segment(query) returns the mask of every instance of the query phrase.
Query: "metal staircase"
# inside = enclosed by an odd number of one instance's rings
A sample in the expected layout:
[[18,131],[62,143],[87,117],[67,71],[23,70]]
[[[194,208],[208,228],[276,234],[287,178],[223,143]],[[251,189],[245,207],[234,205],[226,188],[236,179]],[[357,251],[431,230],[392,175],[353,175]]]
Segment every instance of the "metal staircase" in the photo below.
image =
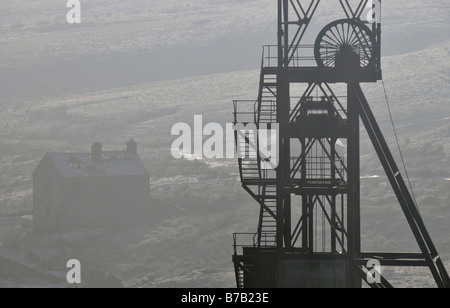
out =
[[[258,135],[252,136],[244,135],[240,132],[236,132],[236,143],[240,155],[238,160],[241,180],[244,187],[249,193],[261,206],[260,211],[258,228],[258,232],[255,239],[255,244],[259,247],[276,247],[276,215],[277,191],[275,183],[275,178],[271,179],[266,171],[261,169],[265,158],[262,157],[258,149],[259,144]],[[254,105],[252,111],[250,105],[253,102],[247,101],[247,106],[244,111],[238,112],[237,107],[237,102],[235,102],[235,124],[240,123],[246,124],[253,123],[259,128],[261,124],[268,124],[270,130],[270,125],[277,122],[276,104],[277,90],[277,75],[264,67],[264,50],[263,52],[263,60],[261,66],[260,83],[259,87],[258,98]],[[254,118],[250,118],[253,112]]]
[[277,190],[276,185],[264,185],[259,188],[261,192],[260,197],[260,202],[264,204],[266,207],[261,206],[260,213],[260,218],[258,228],[258,247],[261,248],[276,247],[276,235],[277,223],[276,219],[277,207]]
[[258,97],[258,101],[257,120],[258,124],[263,123],[276,123],[277,121],[276,107],[277,89],[277,75],[270,72],[267,72],[264,68],[264,53],[261,68],[260,81]]
[[237,288],[243,289],[245,287],[244,284],[244,271],[240,266],[236,265],[235,264],[235,268],[236,278]]

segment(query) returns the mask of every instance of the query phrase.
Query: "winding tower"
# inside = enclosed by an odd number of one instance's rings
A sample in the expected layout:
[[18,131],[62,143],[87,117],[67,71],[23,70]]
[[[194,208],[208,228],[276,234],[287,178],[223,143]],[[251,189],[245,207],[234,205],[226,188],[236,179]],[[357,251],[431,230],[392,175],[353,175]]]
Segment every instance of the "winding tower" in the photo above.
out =
[[[235,124],[252,124],[259,128],[277,129],[278,137],[278,165],[274,168],[269,167],[259,148],[262,142],[256,134],[256,142],[252,142],[248,135],[236,133],[236,142],[242,154],[238,161],[243,188],[255,199],[260,208],[257,234],[234,234],[234,263],[238,288],[257,288],[336,287],[359,288],[365,283],[374,288],[388,288],[393,287],[381,274],[375,265],[386,266],[429,267],[438,287],[450,287],[449,276],[424,224],[415,202],[397,165],[361,88],[360,83],[375,83],[382,80],[381,59],[381,23],[376,21],[381,13],[381,1],[358,0],[354,1],[343,0],[327,1],[327,4],[342,8],[342,19],[331,22],[320,31],[314,45],[304,45],[303,41],[321,0],[278,0],[278,45],[264,46],[258,97],[256,101],[234,101]],[[362,121],[420,249],[419,253],[391,253],[363,252],[361,248],[360,179],[360,125]],[[248,155],[254,148],[256,155]]]

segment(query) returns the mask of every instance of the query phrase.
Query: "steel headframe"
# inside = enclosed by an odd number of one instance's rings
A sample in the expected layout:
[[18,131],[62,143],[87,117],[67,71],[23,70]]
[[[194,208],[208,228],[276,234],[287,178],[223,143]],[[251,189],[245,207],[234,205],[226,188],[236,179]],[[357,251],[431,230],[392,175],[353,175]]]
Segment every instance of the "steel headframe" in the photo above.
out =
[[[363,82],[375,82],[381,79],[380,47],[381,43],[381,24],[373,23],[372,32],[376,37],[374,53],[377,58],[373,67],[348,70],[318,67],[301,67],[293,64],[308,26],[318,7],[320,0],[301,1],[297,0],[278,0],[278,67],[271,67],[269,54],[269,66],[265,66],[263,57],[258,98],[254,106],[253,122],[257,125],[278,123],[280,132],[279,153],[279,165],[272,174],[261,168],[264,159],[259,152],[259,140],[252,142],[245,136],[236,136],[237,144],[243,144],[244,152],[256,147],[258,152],[255,158],[239,158],[240,174],[244,189],[257,201],[261,208],[257,233],[253,238],[252,249],[276,249],[278,258],[285,253],[299,252],[311,256],[317,251],[315,240],[317,224],[314,220],[314,209],[320,209],[323,214],[323,223],[329,226],[331,255],[346,256],[349,266],[347,287],[360,287],[363,281],[367,281],[368,272],[367,261],[375,259],[385,266],[420,266],[429,267],[438,287],[450,287],[450,280],[444,265],[427,231],[420,215],[359,84]],[[421,253],[362,253],[361,248],[360,193],[360,123],[361,119],[366,129],[420,248]],[[235,267],[238,286],[245,287],[244,278],[257,279],[257,274],[245,266],[251,261],[244,256],[238,256],[236,247],[240,247],[235,236]],[[351,27],[361,21],[361,17],[370,0],[362,0],[353,6],[346,0],[338,0]],[[294,194],[302,197],[301,216],[292,229],[291,198]],[[346,104],[332,89],[329,83],[347,83]],[[303,83],[307,85],[300,99],[291,97],[290,88],[293,83]],[[347,139],[346,159],[335,150],[338,138]],[[299,139],[302,149],[296,157],[292,157],[291,139]],[[388,288],[393,286],[381,275],[381,281],[369,286],[376,288]],[[322,109],[323,115],[314,116],[316,109]],[[235,110],[235,123],[239,112]],[[295,35],[289,36],[293,27]],[[248,116],[248,111],[241,114]]]

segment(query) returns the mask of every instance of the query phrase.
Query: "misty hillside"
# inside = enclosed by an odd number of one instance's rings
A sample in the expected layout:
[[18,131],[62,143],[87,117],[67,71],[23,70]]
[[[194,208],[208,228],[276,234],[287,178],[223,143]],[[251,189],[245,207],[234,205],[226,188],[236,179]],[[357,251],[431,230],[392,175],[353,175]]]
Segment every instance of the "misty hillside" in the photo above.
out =
[[[170,153],[172,141],[171,128],[177,122],[193,123],[194,115],[203,115],[205,122],[232,122],[232,99],[256,99],[258,85],[261,44],[275,42],[275,7],[272,1],[199,1],[133,1],[133,5],[117,0],[86,3],[80,27],[74,28],[65,22],[66,4],[55,0],[45,0],[33,4],[16,1],[4,3],[0,12],[0,82],[0,287],[29,286],[50,286],[65,287],[66,261],[78,258],[94,277],[98,273],[113,274],[125,287],[234,287],[232,232],[256,232],[259,207],[240,187],[236,160],[174,160]],[[401,0],[384,5],[384,78],[406,163],[424,220],[443,259],[450,269],[450,61],[450,38],[448,34],[448,16],[450,9],[444,0],[418,1]],[[32,232],[32,173],[46,152],[88,152],[93,141],[102,141],[105,150],[123,150],[127,138],[137,139],[139,153],[151,175],[152,196],[167,207],[169,214],[158,217],[148,217],[148,223],[121,229],[86,229],[58,235],[45,235]],[[362,197],[363,249],[373,251],[417,251],[417,247],[367,136],[362,133]],[[362,86],[394,154],[399,159],[381,83]],[[425,270],[404,272],[395,268],[386,272],[394,284],[402,286],[403,282],[419,287],[434,286],[431,277]],[[323,6],[316,23],[325,23],[337,17],[334,8]]]
[[[254,98],[258,79],[258,71],[246,71],[152,83],[65,98],[19,101],[1,101],[5,111],[1,115],[2,164],[1,245],[0,258],[12,258],[39,271],[52,272],[64,271],[63,263],[67,258],[76,257],[88,264],[114,273],[128,286],[233,286],[233,276],[231,264],[232,232],[256,232],[258,207],[240,187],[234,160],[194,161],[175,161],[170,156],[170,146],[175,137],[170,136],[171,126],[177,122],[192,122],[194,114],[205,114],[205,122],[217,121],[223,123],[232,120],[232,98]],[[120,149],[128,136],[139,140],[139,151],[152,175],[152,196],[182,207],[184,214],[156,225],[152,224],[131,230],[86,230],[58,236],[40,236],[32,233],[29,218],[32,213],[31,188],[31,173],[46,151],[88,151],[91,140],[100,140],[112,149]],[[450,65],[441,55],[449,51],[450,41],[418,52],[385,58],[384,62],[386,85],[390,95],[405,157],[423,215],[437,246],[445,260],[450,260],[449,223],[450,178],[449,134],[450,124],[448,74]],[[363,193],[364,248],[368,250],[416,250],[415,244],[375,155],[364,135],[362,157]],[[380,85],[366,86],[368,97],[395,153],[394,141]],[[396,67],[402,67],[409,78],[403,79],[396,73]]]
[[[82,24],[70,26],[66,21],[66,2],[57,0],[41,0],[37,4],[15,0],[3,2],[0,12],[0,68],[0,91],[4,98],[50,97],[62,94],[76,95],[85,91],[106,90],[121,86],[200,75],[251,69],[258,69],[260,64],[261,46],[265,44],[276,44],[276,2],[272,0],[242,0],[228,1],[206,0],[135,0],[131,1],[101,0],[82,2]],[[446,0],[398,0],[383,4],[383,55],[390,55],[419,50],[446,40],[448,35],[450,8]],[[310,45],[324,25],[343,16],[343,12],[336,0],[332,5],[322,2],[306,34],[305,43]]]

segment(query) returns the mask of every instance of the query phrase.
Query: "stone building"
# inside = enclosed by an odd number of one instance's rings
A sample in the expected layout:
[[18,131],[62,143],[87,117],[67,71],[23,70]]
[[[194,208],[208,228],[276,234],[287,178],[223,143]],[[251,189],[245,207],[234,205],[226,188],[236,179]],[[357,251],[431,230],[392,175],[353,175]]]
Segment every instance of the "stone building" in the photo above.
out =
[[101,143],[93,143],[91,153],[47,153],[33,173],[34,229],[39,230],[64,230],[88,227],[110,227],[131,224],[135,218],[149,206],[150,194],[150,176],[139,156],[137,150],[137,143],[133,140],[129,140],[125,151],[103,151]]

